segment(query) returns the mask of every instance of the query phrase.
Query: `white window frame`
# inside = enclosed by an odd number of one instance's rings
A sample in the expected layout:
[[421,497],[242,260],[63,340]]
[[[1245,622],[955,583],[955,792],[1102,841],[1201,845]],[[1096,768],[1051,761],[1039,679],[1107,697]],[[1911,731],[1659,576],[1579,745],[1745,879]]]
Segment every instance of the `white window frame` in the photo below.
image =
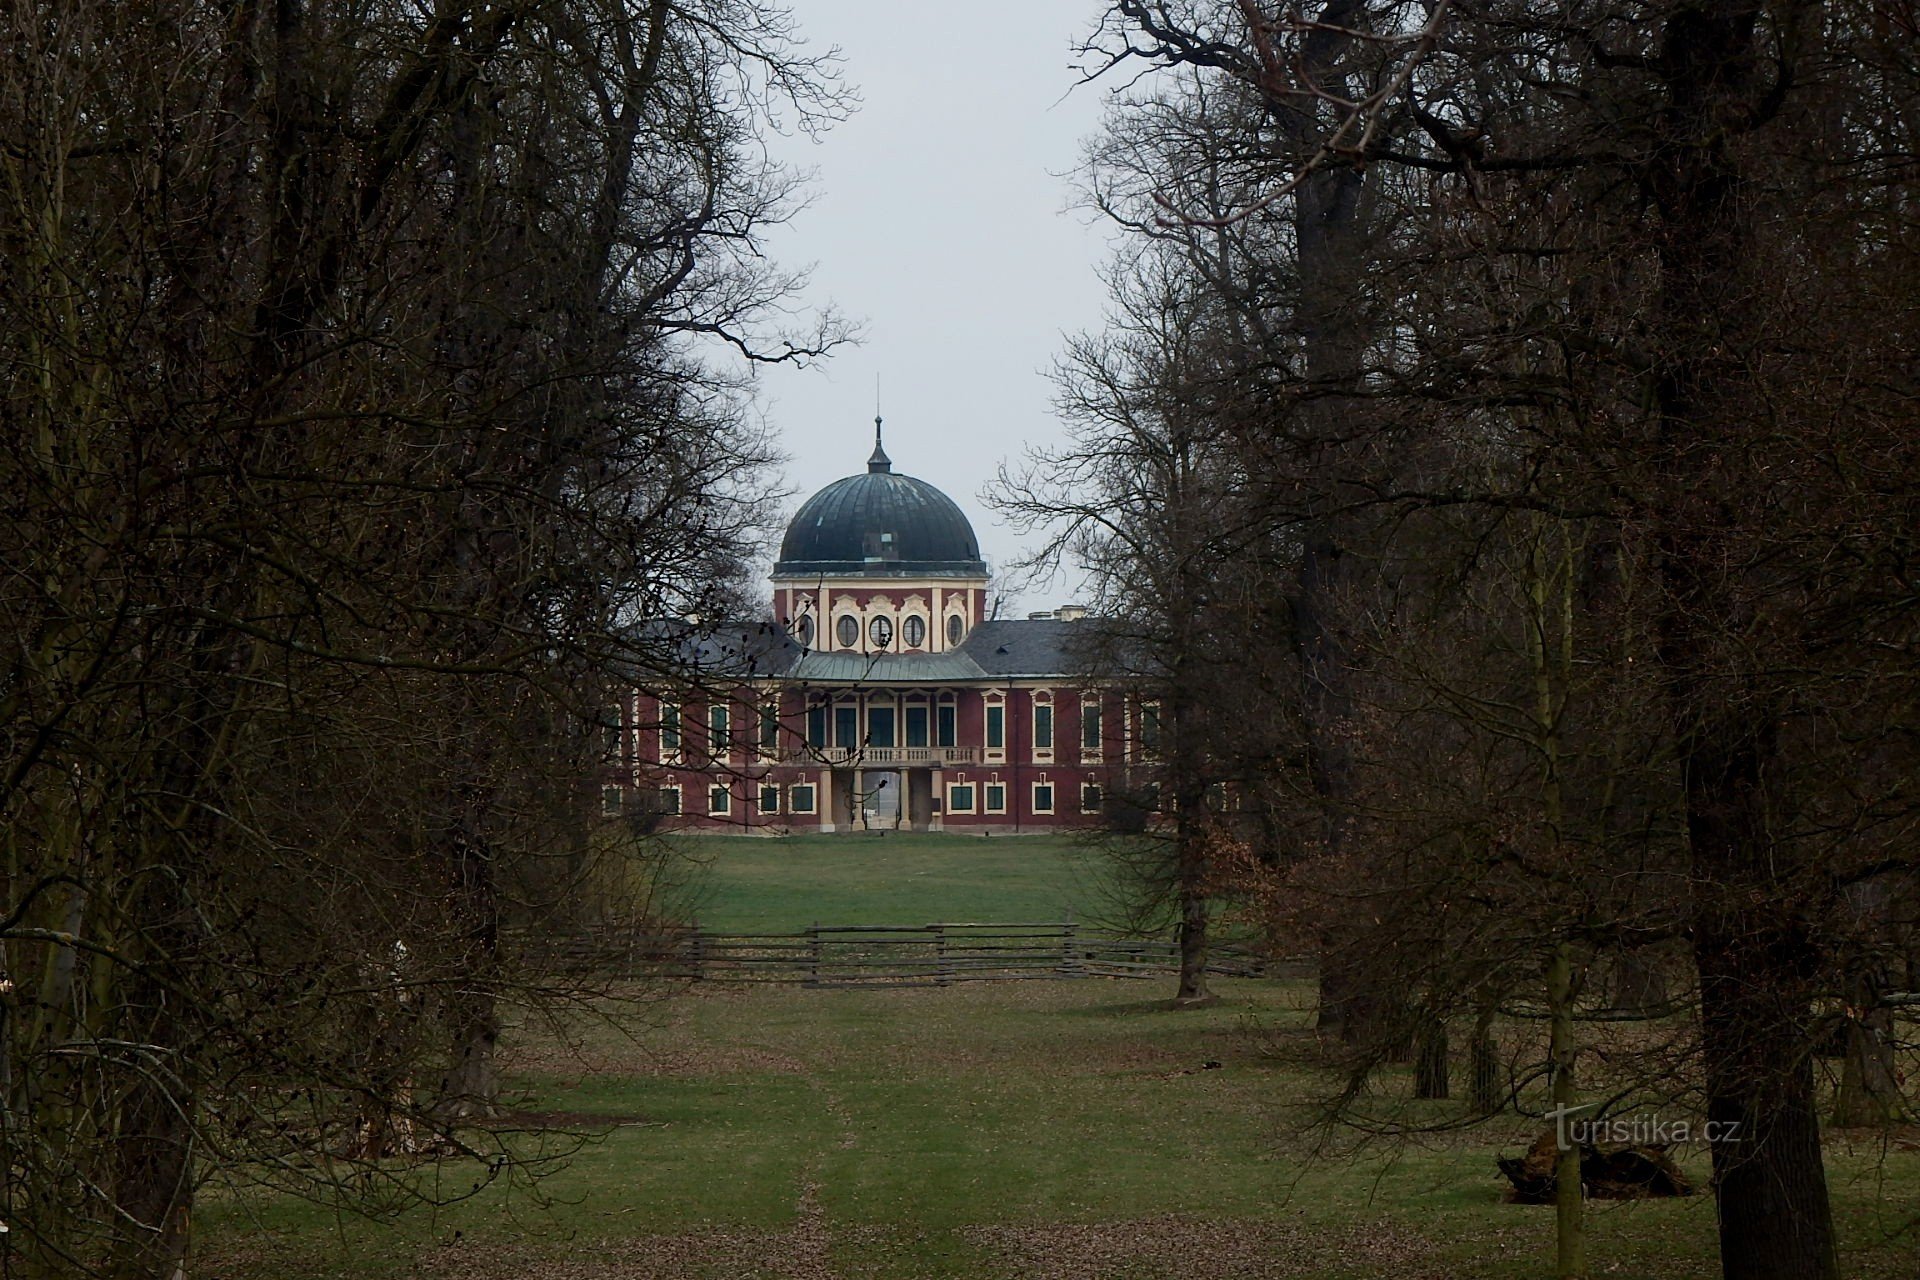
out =
[[[761,814],[779,814],[781,810],[783,788],[777,783],[763,782],[758,785],[757,803]],[[766,801],[769,792],[772,792],[773,802],[770,807]]]
[[[707,808],[708,816],[731,817],[733,812],[731,787],[726,784],[708,784]],[[725,802],[716,807],[714,802],[716,798]]]
[[[1036,815],[1051,815],[1055,813],[1057,802],[1057,789],[1052,781],[1042,777],[1030,783],[1030,812]],[[1049,793],[1049,803],[1043,808],[1039,805],[1038,792],[1041,787],[1047,788]]]
[[[976,812],[975,806],[979,792],[979,783],[955,781],[946,783],[945,812],[949,814],[972,814]],[[969,793],[969,803],[963,808],[954,803],[954,791],[960,788],[966,788]]]
[[[678,703],[662,700],[658,707],[660,754],[662,762],[678,761],[682,756],[685,740],[683,707]],[[669,733],[674,738],[670,745],[667,740]]]
[[[793,816],[812,815],[817,812],[817,794],[816,783],[794,783],[787,786],[786,804],[788,814]],[[805,808],[800,807],[795,793],[805,793],[807,801]]]
[[[990,814],[1003,814],[1007,812],[1007,799],[1008,787],[1006,783],[996,778],[982,784],[981,797],[982,812]],[[989,788],[999,789],[1001,802],[996,807],[989,797]]]

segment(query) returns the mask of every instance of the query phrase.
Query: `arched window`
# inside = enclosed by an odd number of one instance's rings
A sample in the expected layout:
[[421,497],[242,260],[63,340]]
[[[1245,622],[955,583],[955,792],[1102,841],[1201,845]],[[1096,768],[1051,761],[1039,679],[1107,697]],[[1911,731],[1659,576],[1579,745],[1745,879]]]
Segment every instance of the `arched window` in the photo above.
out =
[[839,645],[844,648],[853,648],[858,644],[860,628],[858,620],[851,615],[843,615],[837,620],[836,633]]
[[946,622],[946,630],[947,642],[949,646],[957,646],[961,641],[964,631],[964,620],[959,614],[948,615]]
[[891,620],[883,615],[872,619],[869,628],[869,634],[872,645],[876,648],[884,648],[890,645],[893,635],[893,625]]
[[924,619],[918,615],[911,615],[905,619],[902,625],[902,637],[907,646],[917,648],[923,645],[926,639],[926,624]]

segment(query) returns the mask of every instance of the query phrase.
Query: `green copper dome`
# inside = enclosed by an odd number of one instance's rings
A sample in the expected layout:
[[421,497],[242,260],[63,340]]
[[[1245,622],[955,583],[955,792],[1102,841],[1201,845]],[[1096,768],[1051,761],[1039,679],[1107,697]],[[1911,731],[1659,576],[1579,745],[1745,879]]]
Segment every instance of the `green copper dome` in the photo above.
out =
[[777,577],[986,577],[974,530],[956,503],[933,485],[913,477],[893,473],[876,433],[876,446],[865,473],[837,480],[809,498],[787,528],[773,573]]

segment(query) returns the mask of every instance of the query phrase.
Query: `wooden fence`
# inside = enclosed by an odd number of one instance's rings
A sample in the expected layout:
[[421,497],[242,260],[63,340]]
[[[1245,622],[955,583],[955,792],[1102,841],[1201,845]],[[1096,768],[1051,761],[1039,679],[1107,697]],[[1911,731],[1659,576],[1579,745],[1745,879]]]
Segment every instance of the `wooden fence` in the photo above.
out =
[[[1037,923],[940,923],[912,926],[813,926],[797,932],[764,934],[718,933],[692,928],[598,928],[520,939],[537,961],[626,978],[661,977],[706,981],[786,982],[818,987],[947,986],[962,982],[1105,977],[1155,977],[1176,971],[1180,957],[1174,940],[1131,937],[1090,930],[1073,922]],[[1227,976],[1260,976],[1275,971],[1270,959],[1239,946],[1210,947],[1208,972]]]

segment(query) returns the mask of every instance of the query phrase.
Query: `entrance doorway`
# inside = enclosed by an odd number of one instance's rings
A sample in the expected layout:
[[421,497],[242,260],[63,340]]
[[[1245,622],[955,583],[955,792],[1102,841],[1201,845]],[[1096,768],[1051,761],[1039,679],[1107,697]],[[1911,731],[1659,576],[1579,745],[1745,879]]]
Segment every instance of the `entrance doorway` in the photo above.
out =
[[880,770],[865,770],[861,776],[862,805],[868,814],[867,825],[872,829],[895,829],[900,825],[902,797],[901,790],[902,775],[899,771]]
[[931,828],[933,815],[932,808],[933,793],[932,770],[917,769],[906,773],[907,820],[912,830],[925,831]]

